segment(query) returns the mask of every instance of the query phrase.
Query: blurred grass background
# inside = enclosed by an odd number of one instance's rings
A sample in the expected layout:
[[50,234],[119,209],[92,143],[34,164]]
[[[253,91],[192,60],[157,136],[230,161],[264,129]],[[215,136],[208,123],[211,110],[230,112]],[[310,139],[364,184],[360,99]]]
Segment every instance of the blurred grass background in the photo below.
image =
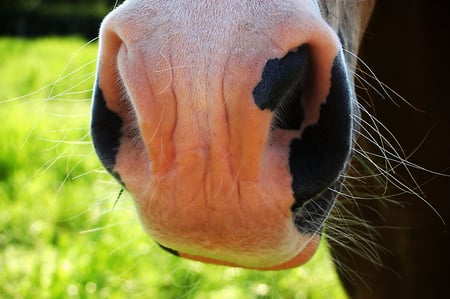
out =
[[132,201],[125,193],[117,200],[120,188],[101,167],[93,151],[88,130],[89,126],[90,98],[95,71],[97,43],[86,44],[83,39],[72,37],[43,38],[30,40],[4,37],[0,39],[0,130],[2,137],[0,144],[0,298],[242,298],[346,298],[339,285],[327,249],[323,245],[312,261],[305,266],[287,271],[262,272],[202,264],[173,257],[159,248],[144,234],[136,217]]

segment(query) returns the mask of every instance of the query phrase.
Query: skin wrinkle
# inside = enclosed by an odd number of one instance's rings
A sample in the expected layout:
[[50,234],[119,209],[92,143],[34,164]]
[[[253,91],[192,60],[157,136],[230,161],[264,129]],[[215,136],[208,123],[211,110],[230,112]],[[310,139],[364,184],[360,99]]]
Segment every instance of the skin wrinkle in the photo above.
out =
[[[229,149],[231,148],[230,144],[231,136],[231,129],[229,124],[231,124],[229,116],[229,112],[227,102],[227,98],[225,93],[225,89],[226,71],[229,65],[230,57],[231,56],[227,55],[223,66],[223,70],[221,75],[222,79],[220,82],[220,92],[221,96],[220,99],[223,99],[220,104],[223,108],[220,110],[223,111],[223,122],[226,128],[226,131],[222,138],[224,138],[224,146],[228,149],[227,152],[229,154],[224,154],[224,157],[232,154]],[[228,169],[231,173],[235,173],[232,168],[232,166],[229,161],[225,160],[228,165]],[[211,146],[218,146],[214,142]]]
[[[230,148],[230,138],[231,134],[230,127],[230,116],[229,118],[230,113],[228,109],[227,100],[227,96],[225,92],[225,78],[226,78],[225,74],[225,70],[228,68],[230,60],[231,55],[227,55],[227,60],[225,61],[224,68],[224,72],[222,76],[221,85],[221,92],[223,99],[223,103],[220,104],[224,107],[222,107],[222,111],[224,111],[224,123],[226,127],[226,134],[225,136],[227,137],[225,141],[226,145],[226,148],[229,149]],[[228,156],[231,154],[228,150],[224,157]],[[230,171],[231,170],[231,166],[228,162],[228,170]],[[234,77],[234,72],[233,75]]]

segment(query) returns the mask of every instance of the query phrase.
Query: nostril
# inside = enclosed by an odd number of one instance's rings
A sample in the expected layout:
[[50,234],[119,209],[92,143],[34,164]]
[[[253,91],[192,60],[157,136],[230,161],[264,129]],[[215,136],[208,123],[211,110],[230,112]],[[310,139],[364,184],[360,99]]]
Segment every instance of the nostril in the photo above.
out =
[[104,167],[123,185],[120,175],[115,169],[117,157],[124,137],[128,132],[129,125],[127,115],[128,107],[124,95],[124,89],[120,81],[120,76],[117,64],[117,60],[118,54],[121,48],[126,47],[123,41],[114,29],[110,19],[107,18],[103,23],[100,32],[99,54],[96,77],[93,93],[91,116],[91,134],[94,147],[97,154]]
[[[290,166],[293,177],[293,189],[296,202],[292,208],[294,211],[306,204],[313,198],[319,199],[309,206],[315,209],[313,204],[321,207],[327,203],[317,204],[331,195],[336,196],[329,190],[334,189],[333,185],[340,180],[340,176],[345,170],[351,154],[352,138],[352,101],[353,97],[348,80],[342,52],[335,59],[332,70],[330,91],[325,104],[321,106],[320,117],[317,124],[307,127],[299,138],[291,141]],[[327,192],[329,196],[322,196]]]
[[269,109],[276,112],[272,125],[274,127],[290,130],[296,130],[300,129],[304,116],[304,111],[301,102],[302,90],[310,73],[310,56],[308,46],[304,45],[294,51],[291,51],[283,57],[279,59],[277,58],[269,60],[266,64],[263,71],[261,80],[253,91],[253,95],[256,105],[261,109]]

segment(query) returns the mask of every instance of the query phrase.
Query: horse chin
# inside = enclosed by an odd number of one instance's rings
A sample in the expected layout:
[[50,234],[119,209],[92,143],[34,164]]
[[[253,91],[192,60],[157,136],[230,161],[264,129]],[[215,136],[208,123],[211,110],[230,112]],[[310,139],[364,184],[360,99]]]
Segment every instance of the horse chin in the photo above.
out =
[[307,244],[298,254],[289,260],[285,262],[271,266],[269,266],[266,264],[261,265],[260,263],[252,265],[247,263],[243,264],[237,264],[216,259],[212,258],[208,258],[201,256],[197,256],[184,253],[178,253],[179,256],[185,258],[206,263],[213,264],[228,266],[245,268],[247,269],[268,271],[273,270],[283,270],[297,267],[304,264],[310,260],[313,256],[317,249],[320,242],[320,236],[316,235],[311,237],[310,241]]

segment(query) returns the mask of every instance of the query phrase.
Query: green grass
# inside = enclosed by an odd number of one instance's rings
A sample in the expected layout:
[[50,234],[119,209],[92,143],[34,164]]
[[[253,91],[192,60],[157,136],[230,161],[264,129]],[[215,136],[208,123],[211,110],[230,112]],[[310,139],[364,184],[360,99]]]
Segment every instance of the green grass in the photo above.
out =
[[0,130],[2,137],[0,144],[0,298],[254,298],[345,298],[324,245],[313,260],[305,266],[286,271],[262,272],[202,264],[173,257],[156,246],[143,232],[136,217],[132,201],[125,193],[115,204],[120,188],[102,169],[93,151],[88,133],[91,89],[95,67],[96,44],[85,45],[82,40],[75,38],[55,38],[32,40],[0,38]]

